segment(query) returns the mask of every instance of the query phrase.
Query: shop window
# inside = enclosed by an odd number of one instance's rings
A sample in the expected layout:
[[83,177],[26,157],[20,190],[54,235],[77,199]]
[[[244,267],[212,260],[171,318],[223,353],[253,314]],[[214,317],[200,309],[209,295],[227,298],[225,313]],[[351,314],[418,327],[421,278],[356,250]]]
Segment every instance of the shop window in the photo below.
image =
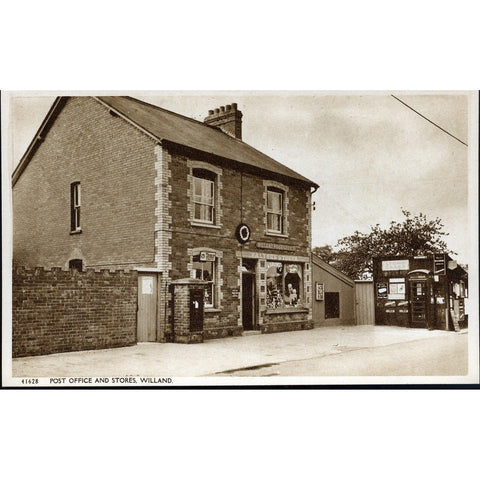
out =
[[325,319],[332,318],[340,318],[339,292],[325,292]]
[[75,182],[70,185],[71,209],[71,232],[81,232],[80,221],[81,196],[81,189],[80,182]]
[[405,278],[389,278],[388,294],[388,298],[391,299],[401,300],[405,300],[406,291],[405,282]]
[[208,308],[214,308],[216,301],[216,272],[217,268],[216,263],[216,259],[212,259],[211,261],[200,261],[204,259],[199,255],[195,255],[193,258],[193,262],[194,278],[203,280],[208,282],[205,288],[204,306]]
[[194,208],[193,217],[195,221],[211,224],[215,224],[215,186],[216,174],[207,170],[201,169],[193,169],[193,198]]
[[284,229],[283,228],[283,217],[284,213],[283,209],[284,201],[284,192],[279,189],[272,187],[267,187],[267,232],[273,233],[282,234]]
[[267,262],[267,275],[266,273],[267,290],[266,294],[267,308],[271,309],[282,308],[295,308],[303,305],[302,292],[302,265],[282,262]]

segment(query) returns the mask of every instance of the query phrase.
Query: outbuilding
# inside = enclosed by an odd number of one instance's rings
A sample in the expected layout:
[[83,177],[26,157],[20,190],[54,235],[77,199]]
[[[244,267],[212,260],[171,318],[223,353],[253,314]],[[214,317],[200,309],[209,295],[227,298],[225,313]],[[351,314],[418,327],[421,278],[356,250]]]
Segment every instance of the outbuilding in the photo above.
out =
[[313,286],[314,290],[312,309],[313,319],[315,327],[323,326],[344,325],[351,325],[355,324],[355,282],[347,276],[326,262],[316,255],[312,253],[311,257]]

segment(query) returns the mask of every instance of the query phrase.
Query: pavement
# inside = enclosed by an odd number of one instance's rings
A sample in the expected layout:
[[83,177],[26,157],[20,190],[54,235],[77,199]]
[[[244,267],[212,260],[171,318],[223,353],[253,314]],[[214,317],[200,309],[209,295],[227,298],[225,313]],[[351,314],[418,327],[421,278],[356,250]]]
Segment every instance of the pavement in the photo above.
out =
[[[453,332],[385,326],[338,326],[316,328],[312,330],[255,335],[209,340],[202,344],[142,343],[133,346],[104,350],[82,351],[12,359],[12,377],[126,377],[131,376],[174,377],[197,377],[217,375],[240,376],[253,376],[263,372],[262,376],[283,375],[402,375],[389,369],[373,373],[361,369],[360,373],[341,365],[360,365],[370,356],[372,366],[381,363],[381,359],[389,358],[399,365],[398,349],[415,353],[427,351],[430,342],[437,344],[440,356],[442,347],[453,342],[464,347],[466,356],[466,332]],[[318,359],[323,359],[331,368],[319,368]],[[303,370],[294,362],[312,362]],[[465,375],[462,369],[455,373],[449,372],[444,375]],[[426,375],[430,373],[418,371],[410,374]],[[375,360],[372,351],[381,356]],[[347,355],[351,356],[350,361],[344,361]],[[278,365],[283,366],[283,373],[278,369]]]

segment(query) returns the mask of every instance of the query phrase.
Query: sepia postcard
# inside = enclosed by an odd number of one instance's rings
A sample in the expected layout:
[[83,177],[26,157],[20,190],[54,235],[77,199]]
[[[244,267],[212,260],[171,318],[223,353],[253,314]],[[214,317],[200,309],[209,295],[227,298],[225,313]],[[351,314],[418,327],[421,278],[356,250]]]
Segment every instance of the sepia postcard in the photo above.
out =
[[236,387],[408,385],[454,386],[479,384],[478,261],[478,92],[468,91],[218,91],[36,92],[2,91],[2,222],[3,226],[2,387]]

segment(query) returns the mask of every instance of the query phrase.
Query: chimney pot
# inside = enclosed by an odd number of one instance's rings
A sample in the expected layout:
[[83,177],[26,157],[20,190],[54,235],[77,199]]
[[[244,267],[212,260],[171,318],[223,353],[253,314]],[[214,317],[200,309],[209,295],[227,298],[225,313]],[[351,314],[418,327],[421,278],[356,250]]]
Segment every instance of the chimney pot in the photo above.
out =
[[225,106],[221,106],[212,110],[208,110],[208,116],[204,119],[204,123],[211,126],[216,127],[223,131],[225,133],[233,137],[242,140],[242,112],[237,109],[237,103],[233,103]]

